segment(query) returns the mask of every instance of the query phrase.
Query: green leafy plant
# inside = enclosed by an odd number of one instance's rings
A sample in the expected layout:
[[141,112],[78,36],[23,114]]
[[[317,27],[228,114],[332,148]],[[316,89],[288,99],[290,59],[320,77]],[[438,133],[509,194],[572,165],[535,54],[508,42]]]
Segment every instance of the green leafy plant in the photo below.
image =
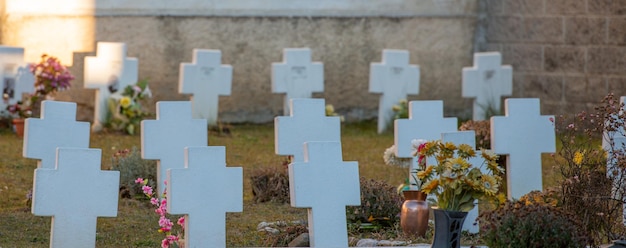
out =
[[349,222],[356,223],[371,223],[383,228],[393,226],[394,223],[398,221],[397,215],[400,211],[402,203],[402,199],[396,192],[396,187],[381,180],[369,179],[362,177],[360,178],[361,206],[348,206],[346,209],[347,218]]
[[115,130],[125,132],[132,135],[139,129],[140,121],[151,115],[142,108],[141,101],[146,98],[151,97],[151,93],[146,80],[144,80],[132,85],[127,86],[120,94],[112,95],[108,100],[108,108],[111,115],[108,122],[108,126]]
[[495,209],[481,212],[478,220],[481,225],[481,229],[480,233],[485,244],[490,247],[509,247],[513,248],[542,247],[553,247],[557,248],[564,247],[585,247],[587,236],[578,218],[574,215],[559,208],[554,206],[557,202],[553,195],[543,194],[540,192],[532,192],[528,195],[524,196],[518,201],[508,201]]
[[110,169],[113,170],[120,171],[120,195],[125,198],[143,198],[144,193],[142,187],[134,182],[137,178],[141,177],[146,179],[146,181],[151,183],[147,186],[156,187],[156,162],[152,160],[143,160],[140,155],[140,151],[136,146],[131,149],[122,149],[115,152],[112,156]]
[[[481,155],[484,160],[484,164],[480,165],[473,165],[468,162],[470,158],[477,157],[474,148],[466,144],[462,144],[458,146],[450,142],[444,143],[440,141],[430,141],[423,144],[424,147],[418,150],[417,155],[421,157],[432,157],[436,158],[437,163],[433,165],[428,165],[423,171],[417,172],[416,177],[421,180],[429,178],[421,189],[422,192],[435,195],[436,200],[432,200],[434,205],[443,210],[458,211],[470,211],[474,206],[474,199],[480,199],[489,201],[502,200],[504,197],[498,194],[498,189],[502,181],[503,169],[499,167],[496,161],[498,156],[493,153],[489,150],[482,150]],[[486,166],[488,173],[482,173],[478,166]]]

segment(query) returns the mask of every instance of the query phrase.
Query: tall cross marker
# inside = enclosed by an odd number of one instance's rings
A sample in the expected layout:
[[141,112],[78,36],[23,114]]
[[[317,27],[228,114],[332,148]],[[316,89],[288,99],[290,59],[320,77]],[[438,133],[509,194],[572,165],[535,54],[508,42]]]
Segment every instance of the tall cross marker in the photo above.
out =
[[[441,133],[457,131],[457,118],[452,117],[448,118],[443,118],[443,101],[411,101],[409,104],[409,119],[399,119],[395,120],[394,135],[394,144],[396,148],[396,156],[403,158],[413,158],[409,167],[410,172],[414,170],[417,163],[416,158],[412,156],[413,149],[412,140],[417,139],[423,139],[428,141],[432,140],[441,139]],[[415,182],[411,176],[410,178],[411,183]]]
[[225,147],[187,147],[185,151],[185,169],[168,169],[167,182],[168,193],[167,210],[169,214],[185,214],[185,247],[226,247],[226,227],[225,222],[226,212],[243,212],[243,172],[241,167],[231,168],[226,167]]
[[283,62],[279,63],[272,63],[272,93],[287,93],[284,102],[284,115],[290,114],[289,104],[289,100],[295,98],[311,98],[313,92],[324,92],[324,73],[323,64],[319,62],[311,62],[311,50],[308,48],[286,48],[283,52]]
[[392,108],[400,99],[406,99],[408,94],[419,94],[420,72],[419,66],[409,65],[409,52],[404,50],[396,50],[384,49],[382,57],[382,63],[371,63],[370,68],[370,72],[369,91],[373,93],[382,93],[379,103],[378,120],[378,133],[381,133],[387,129],[387,125],[391,122],[394,114]]
[[55,168],[51,169],[45,168],[39,168],[34,171],[33,202],[32,214],[39,216],[52,216],[50,247],[95,247],[97,217],[117,217],[118,195],[120,171],[100,171],[101,151],[98,149],[76,148],[57,148],[58,155]]
[[231,94],[231,83],[233,70],[231,65],[221,65],[221,52],[218,50],[194,49],[193,59],[193,63],[180,63],[179,93],[194,94],[191,98],[192,104],[192,114],[193,118],[206,119],[209,125],[217,125],[218,113],[219,96],[223,94],[227,96]]
[[[614,179],[613,186],[613,197],[620,200],[626,197],[622,189],[626,179],[619,169],[617,169],[617,174],[613,174],[616,172],[616,166],[618,166],[618,162],[615,158],[613,154],[616,150],[623,150],[626,145],[626,136],[623,136],[626,132],[624,128],[625,123],[621,123],[619,130],[610,132],[603,132],[602,146],[604,150],[608,153],[607,166],[607,177]],[[626,204],[623,204],[623,211],[624,215],[622,221],[624,226],[626,223]],[[620,105],[626,103],[626,96],[622,96],[620,99]],[[624,110],[623,106],[621,111],[625,111]]]
[[501,65],[501,54],[498,52],[487,52],[485,53],[474,53],[474,67],[463,67],[462,86],[462,96],[468,98],[475,98],[473,105],[473,120],[485,120],[488,110],[494,111],[496,115],[501,111],[501,96],[510,96],[512,93],[512,67],[508,65]]
[[329,117],[325,116],[325,110],[324,99],[291,99],[290,103],[291,107],[289,116],[275,117],[275,152],[279,155],[293,155],[293,162],[299,162],[304,161],[304,154],[301,146],[306,142],[315,141],[333,141],[340,142],[340,118],[335,116]]
[[78,122],[75,120],[77,107],[76,103],[70,102],[43,101],[41,108],[41,118],[28,118],[25,122],[25,129],[23,151],[23,156],[27,158],[38,159],[38,168],[51,169],[55,169],[56,153],[56,148],[63,147],[88,148],[90,134],[89,123],[85,122]]
[[94,106],[94,122],[92,127],[94,131],[100,131],[107,119],[108,110],[107,103],[109,96],[115,92],[123,90],[126,86],[131,85],[136,83],[138,79],[138,62],[136,58],[130,58],[126,57],[126,44],[122,43],[104,42],[97,42],[97,57],[87,56],[84,60],[84,88],[96,89],[96,96]]
[[168,169],[180,169],[184,168],[185,158],[185,147],[196,146],[206,146],[208,142],[206,121],[202,119],[192,119],[191,107],[191,103],[187,101],[173,101],[171,102],[158,102],[156,107],[157,113],[156,120],[143,120],[141,123],[141,152],[142,158],[157,160],[157,178],[159,182],[158,186],[159,196],[165,188],[164,182],[166,175]]
[[540,115],[540,100],[535,98],[517,99],[510,98],[505,100],[505,116],[497,116],[491,118],[491,145],[494,153],[502,155],[508,155],[506,168],[507,174],[508,197],[517,199],[527,193],[534,190],[542,191],[542,166],[541,153],[554,153],[556,150],[556,142],[554,120],[554,116],[544,116]]
[[292,207],[308,208],[308,218],[311,247],[348,247],[348,241],[345,206],[355,206],[360,205],[360,189],[358,162],[342,162],[341,142],[306,142],[304,146],[304,162],[295,162],[289,165],[290,197]]

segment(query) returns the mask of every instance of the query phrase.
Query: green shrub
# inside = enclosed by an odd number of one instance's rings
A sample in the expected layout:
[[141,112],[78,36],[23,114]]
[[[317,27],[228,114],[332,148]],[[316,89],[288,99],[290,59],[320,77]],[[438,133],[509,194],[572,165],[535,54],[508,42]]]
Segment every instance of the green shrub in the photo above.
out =
[[111,168],[109,169],[120,171],[120,196],[126,198],[134,198],[145,199],[142,189],[140,188],[143,186],[134,182],[138,178],[148,179],[148,185],[154,188],[156,187],[156,169],[157,171],[156,161],[152,160],[143,160],[140,155],[140,151],[135,146],[131,150],[127,149],[118,150],[112,157]]
[[251,179],[253,198],[254,202],[259,203],[265,202],[288,203],[290,202],[289,193],[289,178],[286,171],[287,170],[270,167],[254,171],[250,179]]
[[349,222],[358,223],[372,222],[374,221],[378,224],[384,226],[393,226],[393,224],[399,220],[398,215],[400,212],[403,200],[397,193],[397,187],[389,184],[382,180],[368,179],[361,177],[360,180],[361,202],[361,206],[351,206],[347,207],[347,218]]
[[544,248],[555,247],[585,247],[587,242],[587,236],[581,224],[577,217],[554,206],[556,203],[552,197],[536,193],[532,195],[523,197],[518,201],[508,202],[493,210],[485,211],[479,216],[479,222],[481,226],[481,236],[486,245],[490,247],[502,247],[517,248],[540,247]]

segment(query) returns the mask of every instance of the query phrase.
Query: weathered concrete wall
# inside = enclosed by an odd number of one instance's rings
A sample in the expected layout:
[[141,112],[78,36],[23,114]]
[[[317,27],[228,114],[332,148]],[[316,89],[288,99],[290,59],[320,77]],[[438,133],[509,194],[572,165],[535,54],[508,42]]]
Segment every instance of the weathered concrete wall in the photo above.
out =
[[[5,35],[2,40],[3,44],[37,47],[37,42],[49,42],[47,36],[37,37],[36,28],[51,22],[60,27],[66,24],[76,28],[93,22],[93,30],[83,26],[87,33],[80,37],[86,37],[94,41],[82,41],[92,50],[79,49],[74,52],[72,70],[77,77],[71,90],[58,95],[58,99],[79,102],[79,120],[91,120],[93,108],[93,91],[82,89],[83,63],[84,56],[94,56],[95,41],[111,41],[128,43],[128,56],[139,58],[139,79],[148,79],[154,94],[154,100],[184,100],[188,97],[177,93],[179,69],[180,62],[191,62],[193,48],[221,49],[223,64],[231,64],[234,69],[232,95],[220,99],[220,120],[226,122],[271,122],[274,116],[281,115],[283,95],[271,94],[271,62],[282,62],[282,49],[292,47],[308,47],[312,49],[313,60],[323,62],[325,70],[325,92],[314,96],[324,98],[349,120],[359,120],[375,118],[379,96],[368,92],[369,68],[370,62],[380,62],[383,48],[410,50],[412,63],[421,66],[421,81],[420,94],[409,99],[443,99],[447,115],[470,117],[470,101],[461,98],[461,68],[471,65],[475,23],[475,1],[462,1],[461,8],[450,1],[432,0],[432,14],[422,8],[423,13],[396,17],[367,15],[346,17],[302,16],[295,17],[277,16],[210,16],[115,14],[73,16],[43,15],[11,15],[2,30]],[[59,49],[77,45],[71,44],[58,44]],[[447,8],[453,9],[447,12],[441,10]],[[428,1],[406,1],[415,3]],[[53,49],[47,53],[55,55]]]
[[608,93],[612,92],[619,96],[626,95],[626,16],[626,5],[623,1],[601,0],[486,0],[482,2],[486,16],[486,38],[480,49],[491,51],[502,51],[504,63],[512,64],[514,68],[514,97],[539,97],[542,102],[542,112],[546,114],[572,113],[584,110],[589,110]]

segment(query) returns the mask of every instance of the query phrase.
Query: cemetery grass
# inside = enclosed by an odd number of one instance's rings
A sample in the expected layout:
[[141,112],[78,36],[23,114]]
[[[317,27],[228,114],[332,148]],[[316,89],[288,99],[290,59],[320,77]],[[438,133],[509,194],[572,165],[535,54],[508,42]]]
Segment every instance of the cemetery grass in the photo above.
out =
[[[266,235],[256,231],[257,224],[263,221],[291,221],[307,219],[306,210],[293,208],[287,204],[265,203],[254,203],[249,176],[257,169],[273,167],[281,168],[285,157],[274,154],[274,125],[236,125],[230,126],[229,133],[210,132],[208,140],[210,146],[226,146],[227,166],[244,167],[244,207],[242,213],[230,213],[226,214],[227,238],[227,247],[265,246]],[[33,172],[36,167],[36,160],[22,158],[22,140],[6,129],[0,129],[0,247],[49,247],[51,217],[35,216],[31,213],[25,196],[32,187]],[[133,199],[120,199],[117,218],[98,218],[96,241],[96,247],[159,247],[163,234],[157,232],[158,226],[158,216],[148,201]],[[393,144],[393,135],[391,131],[378,136],[376,132],[376,125],[373,121],[354,124],[342,124],[342,145],[344,161],[359,161],[359,174],[363,177],[384,180],[393,185],[401,183],[407,175],[406,169],[388,166],[383,163],[382,158],[383,151]],[[135,147],[140,148],[140,135],[131,136],[108,132],[91,134],[90,148],[102,149],[102,169],[108,169],[111,164],[111,157],[117,150]],[[557,172],[553,168],[553,159],[548,155],[544,155],[544,186],[553,186],[558,182]]]

